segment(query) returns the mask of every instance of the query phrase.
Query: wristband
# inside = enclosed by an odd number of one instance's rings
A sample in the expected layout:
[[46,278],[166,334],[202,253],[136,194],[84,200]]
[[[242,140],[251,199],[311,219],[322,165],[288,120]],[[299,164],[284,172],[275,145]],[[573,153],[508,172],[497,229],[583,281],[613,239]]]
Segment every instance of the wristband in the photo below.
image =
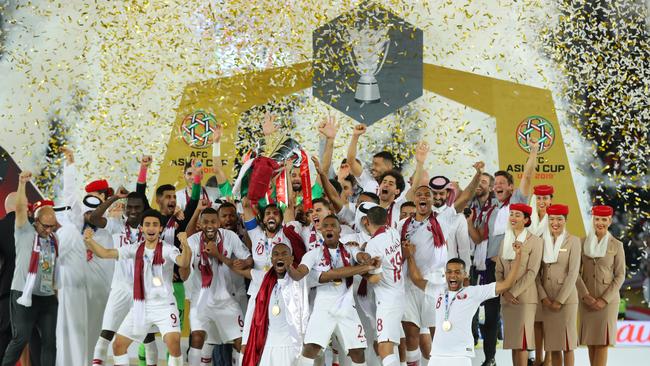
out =
[[138,177],[137,183],[146,183],[147,172],[147,168],[145,165],[141,165]]
[[221,156],[221,147],[220,142],[217,142],[213,143],[213,153],[212,151],[213,156]]

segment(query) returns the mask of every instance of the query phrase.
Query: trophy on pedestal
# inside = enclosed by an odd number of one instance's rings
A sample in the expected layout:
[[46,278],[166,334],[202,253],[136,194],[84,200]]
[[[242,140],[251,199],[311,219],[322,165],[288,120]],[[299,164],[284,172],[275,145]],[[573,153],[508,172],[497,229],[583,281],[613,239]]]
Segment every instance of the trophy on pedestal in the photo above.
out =
[[388,29],[371,29],[368,24],[361,29],[352,29],[348,30],[349,40],[352,50],[348,56],[353,67],[360,76],[356,89],[355,96],[355,101],[359,103],[379,103],[381,99],[377,80],[375,77],[380,71],[386,59],[388,53],[390,42],[390,38],[388,35]]

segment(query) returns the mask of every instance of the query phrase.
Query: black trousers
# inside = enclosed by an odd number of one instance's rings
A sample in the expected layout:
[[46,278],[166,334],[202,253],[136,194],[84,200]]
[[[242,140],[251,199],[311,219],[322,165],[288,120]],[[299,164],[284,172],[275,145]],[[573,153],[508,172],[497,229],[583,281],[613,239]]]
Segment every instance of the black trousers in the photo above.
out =
[[40,366],[55,366],[56,356],[56,330],[58,303],[56,296],[32,296],[32,307],[25,307],[15,302],[22,294],[22,292],[12,290],[10,307],[12,338],[5,352],[4,359],[3,357],[1,366],[14,366],[19,359],[22,352],[25,346],[30,340],[33,330],[37,329],[41,338],[40,353]]
[[[483,304],[485,311],[485,321],[483,325],[479,325],[484,341],[483,346],[483,350],[486,360],[494,359],[496,353],[497,335],[499,326],[500,312],[500,297],[495,298],[484,301]],[[487,283],[496,282],[495,273],[496,267],[496,263],[489,259],[487,260],[486,269],[487,274],[486,277]]]
[[0,299],[0,361],[4,357],[5,351],[12,337],[11,329],[10,314],[10,294],[8,294]]

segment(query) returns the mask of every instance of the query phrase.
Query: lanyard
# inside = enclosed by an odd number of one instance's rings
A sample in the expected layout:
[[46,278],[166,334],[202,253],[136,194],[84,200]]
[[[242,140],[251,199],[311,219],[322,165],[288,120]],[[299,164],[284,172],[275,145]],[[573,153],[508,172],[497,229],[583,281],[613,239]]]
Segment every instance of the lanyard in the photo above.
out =
[[448,321],[450,313],[451,308],[453,304],[456,299],[462,292],[465,288],[464,287],[459,291],[457,292],[455,296],[454,295],[450,303],[449,300],[449,291],[445,289],[445,313],[444,317],[445,321]]

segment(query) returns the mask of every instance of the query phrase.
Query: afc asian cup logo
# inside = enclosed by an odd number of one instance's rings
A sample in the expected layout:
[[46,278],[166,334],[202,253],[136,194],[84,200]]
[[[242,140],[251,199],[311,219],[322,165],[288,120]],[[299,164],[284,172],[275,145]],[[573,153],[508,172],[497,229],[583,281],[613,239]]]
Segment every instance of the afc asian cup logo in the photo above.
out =
[[516,132],[516,137],[519,147],[526,152],[530,152],[530,147],[529,142],[531,137],[536,138],[540,144],[539,153],[541,154],[546,152],[553,146],[555,139],[555,132],[551,122],[548,120],[540,116],[530,116],[523,120],[518,126]]
[[180,134],[183,140],[192,148],[205,148],[211,145],[214,142],[212,138],[217,124],[216,118],[212,114],[199,110],[186,116],[183,120],[180,127]]

